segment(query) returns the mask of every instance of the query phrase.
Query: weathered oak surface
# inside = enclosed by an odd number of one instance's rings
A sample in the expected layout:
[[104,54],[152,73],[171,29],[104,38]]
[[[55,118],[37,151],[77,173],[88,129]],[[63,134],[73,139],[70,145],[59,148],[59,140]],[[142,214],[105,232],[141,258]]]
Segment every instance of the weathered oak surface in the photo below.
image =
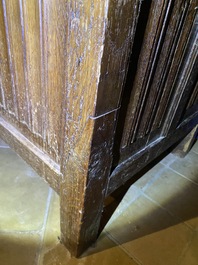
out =
[[0,136],[43,177],[60,195],[61,227],[61,240],[74,256],[78,256],[97,239],[104,206],[105,198],[147,164],[173,144],[182,139],[197,123],[198,111],[197,60],[197,1],[191,0],[150,0],[146,1],[136,0],[43,0],[1,0],[0,5]]

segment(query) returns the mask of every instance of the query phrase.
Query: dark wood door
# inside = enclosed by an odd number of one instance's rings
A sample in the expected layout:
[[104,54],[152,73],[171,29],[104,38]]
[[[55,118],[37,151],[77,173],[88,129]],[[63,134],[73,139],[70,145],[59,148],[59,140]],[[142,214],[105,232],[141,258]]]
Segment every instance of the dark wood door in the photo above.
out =
[[[166,148],[161,148],[161,144],[166,145],[167,149],[171,144],[171,137],[177,129],[189,122],[198,110],[197,98],[198,96],[197,77],[198,69],[197,28],[196,1],[148,1],[142,4],[142,6],[138,22],[134,44],[132,51],[130,63],[122,100],[120,113],[118,118],[117,131],[115,141],[113,169],[110,181],[109,193],[113,190],[122,183],[148,163]],[[127,170],[128,164],[135,164],[130,170]],[[117,175],[122,171],[120,177]]]
[[[97,238],[105,197],[162,152],[186,134],[197,121],[197,88],[195,78],[197,64],[196,1],[190,0],[82,0],[1,0],[0,5],[0,135],[12,147],[60,194],[62,242],[66,245],[73,255],[77,256]],[[127,78],[128,60],[131,53],[131,58]]]

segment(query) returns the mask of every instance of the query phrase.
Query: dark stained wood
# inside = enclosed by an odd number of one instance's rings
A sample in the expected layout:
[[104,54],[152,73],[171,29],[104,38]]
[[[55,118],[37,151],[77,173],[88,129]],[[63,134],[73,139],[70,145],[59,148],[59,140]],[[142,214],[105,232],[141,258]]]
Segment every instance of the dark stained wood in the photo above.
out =
[[105,40],[104,45],[104,51],[102,59],[101,67],[101,71],[98,90],[96,109],[95,116],[98,116],[116,109],[120,106],[121,97],[123,88],[123,83],[126,77],[127,67],[126,63],[128,63],[129,59],[129,50],[132,46],[134,41],[135,32],[141,7],[141,1],[137,0],[125,1],[117,1],[113,0],[109,1],[108,14],[108,18],[106,26]]
[[150,73],[151,77],[149,80],[150,86],[147,98],[145,104],[143,112],[143,118],[140,122],[138,136],[142,137],[153,131],[153,124],[155,117],[157,111],[162,107],[164,100],[164,84],[168,74],[172,57],[177,45],[179,32],[181,32],[181,26],[186,13],[187,7],[187,3],[180,1],[174,1],[170,7],[164,19],[162,28],[160,29],[161,33],[158,43],[159,48],[155,52],[155,56],[156,60],[155,65],[155,69]]
[[[132,79],[131,84],[126,82],[127,90],[131,86],[130,100],[128,103],[126,117],[121,108],[119,123],[123,124],[124,119],[124,126],[118,124],[116,136],[115,157],[113,167],[114,168],[132,155],[144,149],[153,142],[158,141],[167,134],[171,119],[168,114],[170,113],[174,116],[175,104],[179,103],[175,97],[182,94],[182,87],[175,87],[175,79],[180,80],[179,70],[179,66],[189,65],[191,60],[186,54],[188,63],[183,61],[185,60],[186,46],[190,50],[189,46],[194,45],[193,40],[189,40],[189,35],[195,18],[196,10],[196,1],[188,2],[190,1],[152,1],[150,9],[146,28],[140,54],[138,60],[136,69],[130,68],[136,71],[134,81]],[[194,82],[190,88],[188,94],[190,96],[190,91],[195,94]],[[185,92],[184,98],[188,99],[187,94],[187,88],[183,88]],[[196,69],[192,72],[196,75]],[[137,48],[131,51],[136,52]],[[195,61],[195,68],[197,67]],[[130,78],[128,73],[128,80]],[[191,74],[191,81],[193,77]]]
[[[46,179],[53,188],[60,194],[61,230],[61,241],[74,256],[78,256],[97,239],[106,197],[129,179],[147,164],[173,144],[182,139],[198,122],[196,75],[197,65],[196,37],[193,32],[197,31],[195,17],[196,1],[150,0],[148,2],[139,0],[59,0],[43,1],[39,0],[25,1],[2,0],[0,4],[0,134],[3,139],[42,176]],[[110,217],[109,212],[105,212],[106,217]]]
[[[198,14],[194,21],[194,22],[188,42],[188,44],[184,54],[183,63],[178,71],[178,75],[175,81],[175,93],[173,102],[168,115],[168,121],[165,126],[166,130],[170,131],[175,129],[183,120],[182,116],[185,114],[184,111],[194,90],[196,90],[196,86],[198,69],[198,51],[197,47],[198,37],[198,29],[197,25],[198,21]],[[174,109],[174,111],[170,112],[171,109]],[[197,109],[196,111],[198,111],[198,107]]]
[[186,111],[190,111],[188,110],[192,108],[190,107],[196,106],[198,103],[198,80],[195,87],[196,88],[192,91],[194,92],[192,93],[187,106],[186,109]]
[[156,113],[156,116],[153,125],[153,129],[155,129],[161,127],[162,123],[164,122],[165,116],[166,116],[168,107],[172,99],[173,89],[173,84],[176,76],[178,72],[179,67],[182,63],[183,56],[184,52],[188,39],[189,35],[196,12],[196,5],[197,5],[196,1],[192,1],[190,5],[188,6],[186,16],[185,13],[178,28],[178,32],[174,39],[176,39],[177,40],[175,44],[176,45],[173,49],[172,54],[170,54],[170,62],[168,66],[169,67],[164,86],[162,95],[163,101],[160,105]]
[[198,123],[198,113],[196,113],[196,115],[185,124],[174,131],[174,133],[162,139],[157,142],[155,142],[146,148],[142,150],[133,156],[130,157],[125,161],[115,168],[110,177],[108,189],[107,196],[109,195],[131,178],[144,167],[153,160],[174,144],[182,140]]
[[[118,103],[122,88],[122,84],[128,63],[128,56],[130,45],[133,39],[135,23],[131,25],[132,21],[136,21],[138,15],[136,2],[130,1],[111,1],[108,7],[108,1],[87,1],[83,4],[78,1],[70,1],[67,7],[67,13],[73,15],[69,17],[67,31],[67,40],[70,45],[67,46],[66,86],[65,103],[65,125],[64,154],[62,157],[61,170],[64,176],[61,186],[61,219],[65,221],[61,223],[62,241],[74,256],[79,256],[83,250],[97,239],[106,191],[112,162],[112,152]],[[122,15],[125,10],[130,14],[129,22],[131,26],[126,27]],[[105,72],[108,71],[109,79],[104,79]],[[111,99],[109,96],[115,88],[115,93]],[[126,54],[123,56],[124,49]],[[86,38],[82,37],[86,34]]]
[[155,50],[159,48],[158,44],[158,40],[163,32],[163,29],[161,32],[161,28],[163,25],[163,21],[167,11],[166,7],[170,8],[171,1],[152,1],[148,20],[144,38],[141,52],[139,58],[136,75],[133,86],[135,89],[132,90],[129,106],[126,119],[123,137],[121,145],[123,148],[135,141],[138,130],[139,122],[142,117],[142,112],[144,104],[146,100],[149,87],[148,84],[149,84],[150,74],[152,74],[152,69],[156,60],[155,54]]

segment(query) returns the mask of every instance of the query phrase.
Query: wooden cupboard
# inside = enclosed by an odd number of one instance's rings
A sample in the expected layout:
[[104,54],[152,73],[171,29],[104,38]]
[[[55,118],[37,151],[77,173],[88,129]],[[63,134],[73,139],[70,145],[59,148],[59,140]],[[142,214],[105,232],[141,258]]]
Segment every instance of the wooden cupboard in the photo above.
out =
[[197,22],[197,0],[150,0],[146,1],[136,0],[41,0],[1,0],[0,5],[0,136],[48,182],[60,195],[61,229],[61,240],[74,256],[78,256],[97,239],[104,207],[105,198],[125,183],[144,167],[174,144],[180,141],[198,124],[197,47]]

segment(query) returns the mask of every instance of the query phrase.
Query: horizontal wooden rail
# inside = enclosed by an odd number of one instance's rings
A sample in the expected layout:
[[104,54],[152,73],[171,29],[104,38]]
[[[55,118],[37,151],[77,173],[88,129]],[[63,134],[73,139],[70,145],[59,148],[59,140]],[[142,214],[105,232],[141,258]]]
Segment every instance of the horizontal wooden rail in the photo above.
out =
[[45,179],[56,192],[59,193],[59,186],[61,174],[60,171],[60,165],[53,161],[47,154],[43,152],[31,142],[23,135],[13,126],[2,118],[1,116],[0,119],[0,135],[3,140],[12,148],[16,151],[16,153],[22,157],[29,165],[31,165],[36,172]]

